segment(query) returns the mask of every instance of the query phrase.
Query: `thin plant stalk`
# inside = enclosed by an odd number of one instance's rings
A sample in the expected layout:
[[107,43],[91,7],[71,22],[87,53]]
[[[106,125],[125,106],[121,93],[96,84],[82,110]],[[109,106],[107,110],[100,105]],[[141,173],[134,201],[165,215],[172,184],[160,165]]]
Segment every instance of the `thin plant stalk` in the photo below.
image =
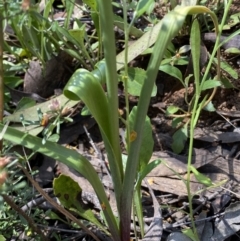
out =
[[[197,111],[198,108],[201,91],[203,85],[206,80],[208,74],[215,55],[216,55],[217,52],[217,57],[218,63],[220,66],[220,51],[218,47],[219,46],[221,31],[222,33],[223,26],[226,20],[227,14],[232,2],[232,0],[230,0],[227,5],[226,9],[224,13],[220,27],[218,29],[218,24],[216,16],[214,14],[210,14],[215,26],[215,29],[217,37],[215,46],[209,61],[209,63],[207,67],[201,83],[199,83],[199,79],[195,77],[200,74],[197,72],[194,74],[195,78],[195,89],[196,93],[195,96],[194,103],[191,120],[190,123],[190,139],[189,143],[188,162],[187,176],[187,180],[186,184],[187,188],[189,203],[189,212],[193,229],[193,232],[197,241],[199,239],[193,217],[192,196],[191,192],[190,183],[190,177],[191,169],[190,167],[192,162],[193,146],[194,129],[196,124],[199,117],[200,111]],[[217,75],[219,81],[220,79],[220,67],[219,65],[217,68]],[[214,95],[213,94],[212,93],[210,100],[206,101],[208,103]],[[216,93],[216,86],[213,91],[214,94]]]
[[[3,48],[4,44],[3,33],[3,11],[0,11],[0,123],[4,122],[3,121],[4,107],[4,80],[3,73],[4,75],[3,58]],[[0,140],[0,152],[2,152],[2,140]]]
[[129,119],[129,108],[128,89],[128,49],[129,35],[129,31],[131,26],[128,26],[127,19],[127,8],[128,4],[127,0],[124,0],[123,3],[123,7],[124,25],[125,43],[124,62],[124,77],[123,82],[124,80],[124,93],[125,97],[126,115],[126,135],[127,133],[126,138],[127,148],[129,148],[130,138],[130,128],[128,119]]
[[[116,64],[116,54],[115,37],[113,29],[114,27],[112,4],[112,0],[108,0],[102,1],[98,0],[98,4],[100,15],[100,25],[101,31],[102,41],[104,48],[104,53],[106,65],[106,80],[107,88],[108,108],[111,124],[110,128],[111,138],[111,143],[115,157],[115,160],[109,160],[110,167],[113,181],[115,189],[115,194],[119,213],[120,211],[120,197],[122,189],[123,173],[123,168],[121,154],[120,142],[118,133],[119,131],[118,106],[118,80]],[[111,168],[113,164],[115,168]]]

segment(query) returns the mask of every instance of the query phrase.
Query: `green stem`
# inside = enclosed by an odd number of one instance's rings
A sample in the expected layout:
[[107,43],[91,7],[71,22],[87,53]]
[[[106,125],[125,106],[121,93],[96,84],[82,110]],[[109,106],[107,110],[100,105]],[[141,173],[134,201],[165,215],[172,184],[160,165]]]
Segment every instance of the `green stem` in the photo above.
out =
[[[205,74],[200,85],[199,80],[197,76],[200,74],[195,70],[194,69],[194,74],[195,80],[198,80],[195,82],[196,94],[194,99],[194,103],[190,124],[190,140],[189,145],[188,160],[187,177],[187,181],[186,185],[187,189],[189,204],[189,213],[191,218],[191,222],[193,230],[196,240],[199,240],[193,216],[192,197],[190,185],[190,179],[191,169],[190,167],[192,163],[193,148],[194,134],[194,129],[196,125],[197,121],[199,117],[200,111],[197,111],[202,87],[207,78],[207,76],[210,70],[215,55],[217,52],[217,58],[218,62],[217,71],[218,80],[220,80],[220,51],[218,45],[219,47],[220,38],[224,23],[225,23],[228,11],[231,5],[232,0],[230,0],[224,12],[224,15],[222,19],[222,23],[218,29],[218,22],[215,14],[211,13],[210,14],[215,26],[215,29],[217,37],[215,46],[209,61],[209,63],[206,69]],[[216,92],[216,88],[215,87],[214,93]]]
[[124,60],[124,80],[123,78],[124,84],[125,103],[126,109],[126,135],[127,133],[126,139],[127,147],[126,145],[127,151],[129,151],[130,139],[130,135],[129,116],[129,108],[128,89],[128,47],[129,37],[129,33],[131,26],[128,26],[127,19],[127,8],[128,4],[126,0],[123,3],[124,24],[125,43]]
[[114,30],[114,25],[112,5],[112,0],[106,0],[104,1],[98,0],[99,13],[100,17],[100,26],[102,34],[102,41],[104,48],[104,53],[106,65],[106,79],[107,89],[108,107],[109,115],[111,126],[110,125],[111,138],[110,142],[112,146],[115,157],[115,160],[112,160],[118,168],[111,168],[111,161],[109,161],[111,171],[113,180],[116,199],[119,213],[120,211],[120,197],[122,189],[123,172],[123,168],[121,154],[119,135],[118,101],[118,80],[116,64],[116,51]]
[[[0,123],[4,122],[3,121],[4,107],[4,75],[3,58],[3,48],[4,44],[3,33],[3,13],[1,9],[0,11]],[[0,152],[2,152],[2,140],[0,140]]]

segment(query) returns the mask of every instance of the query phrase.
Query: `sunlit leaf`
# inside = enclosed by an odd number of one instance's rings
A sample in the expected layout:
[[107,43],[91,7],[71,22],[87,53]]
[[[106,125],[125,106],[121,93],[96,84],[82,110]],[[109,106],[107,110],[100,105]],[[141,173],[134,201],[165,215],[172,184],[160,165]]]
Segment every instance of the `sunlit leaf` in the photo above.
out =
[[212,186],[213,184],[210,178],[209,178],[205,175],[201,174],[195,167],[191,165],[190,168],[196,179],[202,184],[206,186]]

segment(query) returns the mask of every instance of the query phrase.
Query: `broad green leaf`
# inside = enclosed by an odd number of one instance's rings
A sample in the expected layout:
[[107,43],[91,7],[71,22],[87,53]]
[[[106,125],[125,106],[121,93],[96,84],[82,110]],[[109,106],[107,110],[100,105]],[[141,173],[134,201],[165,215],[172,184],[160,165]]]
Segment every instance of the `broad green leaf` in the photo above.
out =
[[190,168],[196,179],[202,184],[209,187],[210,186],[214,185],[213,184],[210,178],[209,179],[206,175],[202,174],[199,172],[198,171],[195,167],[191,165]]
[[167,108],[166,115],[170,115],[176,113],[179,109],[179,107],[175,106],[168,106]]
[[204,82],[202,86],[202,90],[204,90],[211,89],[216,87],[221,86],[221,82],[216,80],[208,80]]
[[81,100],[84,102],[102,130],[109,139],[110,135],[110,129],[108,105],[106,96],[100,83],[92,74],[92,73],[84,69],[78,69],[72,76],[67,84],[64,89],[65,96],[72,100]]
[[[238,75],[237,71],[236,71],[225,61],[221,61],[221,65],[220,63],[221,69],[222,69],[232,77],[232,78],[237,79],[238,79]],[[215,64],[217,64],[217,60],[215,57],[214,60]]]
[[[136,96],[140,96],[142,88],[144,81],[148,81],[146,79],[146,74],[145,70],[144,70],[140,68],[129,68],[128,71],[128,83],[127,81],[128,93],[131,95]],[[156,96],[157,90],[157,88],[155,84],[152,93],[152,97]],[[124,80],[123,83],[124,85]]]
[[[154,142],[153,140],[152,133],[152,128],[151,123],[149,117],[146,117],[145,123],[143,128],[142,133],[143,137],[140,151],[139,160],[140,158],[139,162],[141,170],[146,166],[150,159],[152,155]],[[130,131],[134,131],[133,128],[134,121],[136,117],[137,106],[134,106],[129,116],[130,130]],[[131,146],[131,143],[130,144]]]
[[[116,156],[119,149],[113,147],[113,143],[115,143],[112,138],[115,138],[116,133],[112,133],[112,128],[110,115],[112,115],[111,111],[109,107],[108,100],[102,87],[98,79],[90,72],[84,69],[78,69],[72,76],[67,84],[64,89],[64,93],[69,99],[76,100],[82,100],[85,104],[98,124],[104,141],[105,147],[107,151],[110,168],[112,174],[115,180],[114,184],[121,187],[121,181],[123,173],[122,163],[121,156]],[[117,197],[120,196],[116,194]]]
[[142,15],[150,9],[148,8],[152,8],[153,3],[154,5],[154,0],[139,0],[139,1],[135,10],[133,14],[133,19],[137,19],[138,18]]
[[169,64],[164,64],[166,65],[161,65],[159,68],[159,70],[164,72],[169,75],[176,78],[181,81],[181,82],[183,85],[184,86],[182,75],[181,71],[177,68],[176,67]]
[[212,102],[210,101],[204,108],[204,110],[211,112],[217,111],[216,110]]
[[178,154],[182,151],[185,145],[185,143],[188,137],[188,130],[187,126],[189,125],[185,124],[183,127],[175,132],[172,138],[173,138],[173,142],[171,146],[174,152]]
[[62,205],[69,209],[73,211],[75,211],[81,216],[96,225],[101,229],[105,231],[104,227],[102,225],[96,218],[93,213],[91,209],[87,209],[83,207],[82,206],[81,194],[82,190],[78,183],[76,182],[68,176],[61,174],[59,177],[54,179],[53,183],[53,187],[55,196],[59,199]]

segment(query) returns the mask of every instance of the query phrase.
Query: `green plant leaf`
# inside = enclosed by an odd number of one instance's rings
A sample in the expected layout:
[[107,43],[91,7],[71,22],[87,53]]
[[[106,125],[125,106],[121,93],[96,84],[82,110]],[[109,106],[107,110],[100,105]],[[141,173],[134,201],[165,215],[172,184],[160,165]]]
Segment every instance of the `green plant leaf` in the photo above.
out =
[[200,46],[201,38],[200,33],[198,20],[196,19],[195,19],[192,25],[191,29],[190,40],[192,59],[193,68],[195,87],[196,95],[199,95],[200,89],[200,62],[199,64],[200,56]]
[[[113,113],[109,113],[113,110],[109,108],[108,100],[102,87],[100,83],[96,77],[90,72],[84,69],[77,69],[72,76],[67,84],[64,89],[64,93],[69,99],[76,100],[80,100],[80,99],[84,102],[94,118],[97,122],[101,132],[104,141],[105,147],[107,151],[110,168],[113,178],[114,185],[118,185],[119,189],[118,191],[116,190],[116,199],[119,198],[119,194],[117,192],[121,190],[121,183],[123,172],[121,156],[118,156],[118,150],[120,154],[120,147],[119,150],[117,145],[115,149],[112,143],[116,143],[112,139],[115,138],[116,133],[112,133],[112,122],[111,124]],[[118,118],[118,111],[117,116]]]
[[6,238],[2,235],[0,235],[0,241],[6,241]]
[[[128,68],[128,83],[127,81],[128,93],[131,95],[136,96],[140,96],[142,88],[144,81],[148,81],[146,79],[146,74],[145,70],[144,70],[140,68]],[[156,96],[157,90],[157,88],[155,84],[152,93],[152,97]],[[123,79],[123,76],[122,77]],[[123,82],[124,84],[124,81]]]
[[154,0],[140,0],[140,2],[139,0],[136,8],[133,14],[133,19],[137,19],[138,18],[150,9],[151,9],[153,4],[154,4]]
[[173,128],[177,128],[178,125],[182,122],[184,118],[182,117],[176,117],[178,118],[174,118],[172,121],[172,126]]
[[170,115],[176,113],[179,109],[179,107],[175,106],[168,106],[167,108],[166,115]]
[[183,127],[175,132],[172,138],[173,138],[173,142],[171,146],[174,152],[178,154],[182,151],[185,145],[185,143],[188,137],[188,130],[187,126],[189,125],[185,124]]
[[157,166],[162,162],[160,159],[158,159],[149,163],[143,168],[141,170],[138,174],[138,176],[135,187],[134,192],[134,203],[137,216],[141,231],[141,235],[144,236],[144,227],[143,216],[143,212],[141,198],[141,184],[144,178]]
[[153,161],[152,161],[149,163],[143,168],[141,170],[138,174],[137,183],[136,181],[136,186],[139,185],[141,185],[142,180],[156,167],[163,162],[162,161],[161,159],[157,159]]
[[[139,163],[141,170],[146,166],[150,159],[152,155],[154,143],[152,135],[152,128],[150,120],[148,116],[146,116],[145,123],[142,132],[143,138],[140,151],[139,158]],[[129,116],[129,121],[130,131],[134,131],[133,127],[134,121],[136,117],[137,108],[135,105],[132,110]]]
[[240,50],[237,48],[229,48],[225,50],[225,53],[234,54],[240,54]]
[[101,229],[106,232],[106,231],[102,225],[97,219],[94,215],[91,209],[87,209],[82,206],[83,202],[81,196],[82,190],[78,183],[76,182],[68,176],[61,174],[59,177],[54,179],[53,184],[53,188],[55,196],[59,199],[62,205],[69,209],[73,211],[77,211],[78,214],[82,217],[86,219],[96,225]]
[[107,99],[102,87],[99,82],[92,74],[92,73],[84,69],[77,69],[72,76],[67,84],[64,89],[64,95],[68,98],[72,100],[82,100],[86,105],[97,122],[99,126],[108,138],[110,136],[109,129],[110,124],[109,121],[109,116]]
[[162,71],[167,74],[178,79],[179,80],[180,80],[184,87],[184,85],[181,71],[176,67],[169,64],[165,64],[167,65],[161,65],[159,68],[160,71]]
[[191,46],[189,45],[185,45],[181,47],[180,47],[178,51],[179,54],[181,54],[189,52],[191,50]]
[[210,101],[204,108],[204,110],[211,112],[217,111],[216,110],[212,102]]
[[23,97],[19,102],[15,110],[15,112],[26,109],[31,107],[36,106],[36,102],[32,99],[27,97]]
[[97,11],[97,1],[95,0],[83,0],[83,3],[87,4],[92,10]]
[[[144,33],[144,32],[132,25],[130,26],[129,24],[128,27],[130,27],[129,31],[129,35],[133,36],[137,38],[140,38]],[[123,18],[117,15],[114,15],[114,25],[115,25],[119,28],[123,30],[124,30],[124,22]]]
[[227,77],[223,77],[222,76],[221,81],[224,87],[228,89],[231,88],[236,88],[237,89],[230,81]]
[[[220,65],[221,69],[222,69],[232,77],[232,78],[237,79],[238,79],[238,75],[237,71],[236,71],[225,61],[221,61]],[[215,64],[217,64],[217,60],[215,57],[214,60]]]
[[213,184],[210,178],[209,179],[206,175],[202,174],[199,172],[198,171],[195,167],[191,165],[190,168],[196,179],[202,184],[209,187],[210,186],[214,185]]
[[203,83],[202,88],[202,90],[210,89],[214,88],[218,86],[221,86],[221,82],[216,80],[207,80]]

